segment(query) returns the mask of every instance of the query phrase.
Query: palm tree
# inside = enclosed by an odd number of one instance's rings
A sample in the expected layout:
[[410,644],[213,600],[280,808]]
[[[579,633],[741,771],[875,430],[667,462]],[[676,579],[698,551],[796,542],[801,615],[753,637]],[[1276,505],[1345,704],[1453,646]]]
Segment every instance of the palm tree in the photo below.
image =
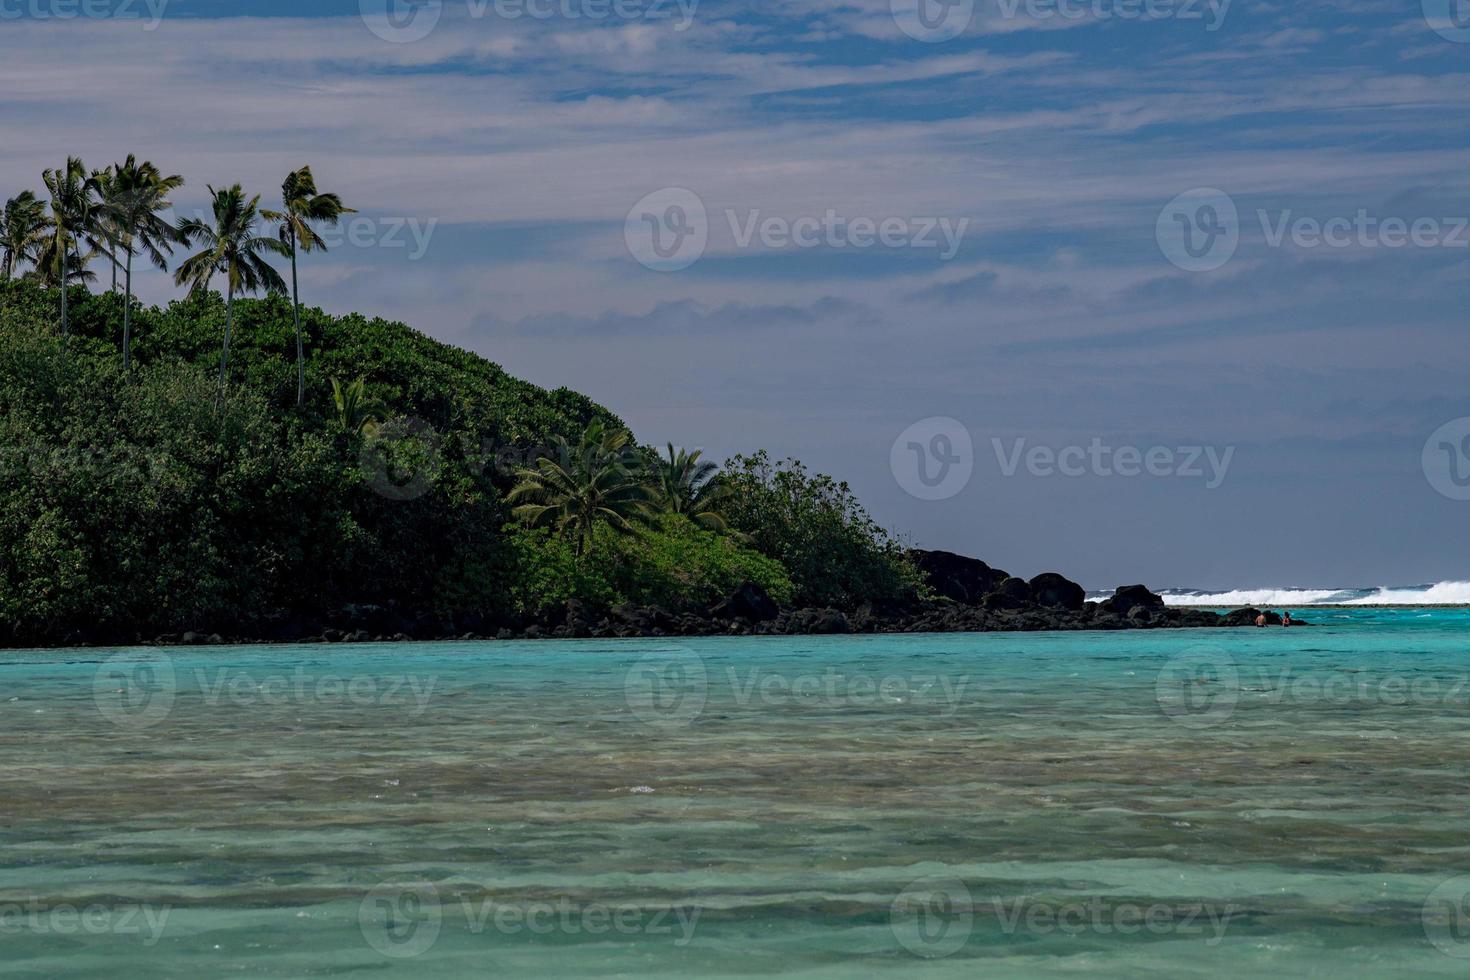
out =
[[180,232],[158,214],[172,207],[167,195],[185,184],[179,175],[163,176],[151,162],[138,163],[131,153],[125,161],[110,168],[110,176],[104,186],[104,198],[101,209],[114,232],[114,240],[124,253],[124,274],[125,296],[123,342],[123,366],[125,373],[130,365],[131,319],[131,282],[132,260],[135,253],[142,252],[160,270],[167,270],[166,255],[171,253],[173,242],[180,240]]
[[92,281],[96,276],[85,268],[90,255],[82,256],[78,250],[79,242],[88,229],[97,188],[96,177],[89,176],[80,158],[68,157],[65,168],[43,172],[43,180],[50,195],[49,233],[37,265],[43,280],[58,286],[61,293],[61,330],[64,338],[69,332],[68,305],[68,287],[72,281]]
[[233,324],[233,300],[236,293],[250,293],[262,289],[285,292],[285,284],[278,272],[265,261],[262,252],[284,253],[285,249],[276,239],[255,234],[260,220],[259,195],[247,199],[240,184],[220,190],[210,187],[214,227],[197,218],[184,221],[177,230],[184,245],[202,244],[202,249],[182,262],[174,273],[177,285],[189,284],[194,295],[203,294],[216,272],[226,275],[227,320],[223,340],[219,375],[220,399],[224,397],[230,342]]
[[562,437],[556,437],[556,458],[541,456],[534,467],[518,470],[519,481],[507,498],[512,503],[524,501],[512,509],[515,516],[533,526],[551,523],[559,532],[574,537],[576,558],[583,557],[596,524],[603,522],[622,532],[628,532],[651,516],[651,495],[644,478],[642,466],[631,446],[631,434],[625,429],[609,429],[599,420],[588,425],[575,448]]
[[727,521],[717,508],[729,493],[728,487],[718,476],[717,464],[702,460],[702,449],[690,453],[680,449],[677,453],[671,442],[667,447],[668,459],[660,459],[656,472],[656,487],[659,503],[665,512],[684,515],[696,524],[708,530],[723,531],[727,526]]
[[122,237],[115,218],[104,206],[114,193],[113,188],[114,166],[100,170],[93,170],[92,175],[98,199],[89,217],[85,233],[86,240],[93,251],[107,256],[111,269],[111,279],[110,292],[116,292],[119,267],[116,251]]
[[48,227],[44,204],[30,191],[25,191],[5,202],[0,217],[0,281],[7,281],[18,275],[21,263],[37,261]]
[[361,377],[345,387],[335,376],[331,380],[333,395],[333,400],[339,424],[350,434],[371,434],[376,430],[377,424],[385,409],[381,402],[368,396],[365,390],[365,379]]
[[305,166],[288,175],[282,186],[283,210],[262,212],[267,220],[279,223],[278,235],[291,256],[291,281],[298,375],[298,407],[304,406],[305,393],[304,359],[297,271],[297,253],[326,249],[327,245],[313,227],[317,222],[335,226],[342,215],[356,211],[343,205],[338,195],[331,193],[318,193],[310,166]]

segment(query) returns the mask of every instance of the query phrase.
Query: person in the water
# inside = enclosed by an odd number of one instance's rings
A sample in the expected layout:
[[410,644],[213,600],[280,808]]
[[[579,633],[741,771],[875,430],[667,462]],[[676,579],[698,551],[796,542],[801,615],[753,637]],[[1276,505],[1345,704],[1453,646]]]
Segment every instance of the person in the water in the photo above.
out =
[[1284,611],[1282,618],[1282,623],[1283,627],[1290,627],[1292,624],[1292,618],[1289,611]]

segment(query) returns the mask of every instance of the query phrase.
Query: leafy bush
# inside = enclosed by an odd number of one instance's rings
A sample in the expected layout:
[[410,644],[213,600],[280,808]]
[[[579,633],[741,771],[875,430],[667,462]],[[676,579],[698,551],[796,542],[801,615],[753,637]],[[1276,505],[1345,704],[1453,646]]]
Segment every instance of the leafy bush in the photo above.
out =
[[723,478],[731,490],[721,503],[732,528],[747,535],[756,548],[785,566],[795,587],[794,601],[799,605],[853,608],[864,603],[898,603],[911,601],[923,591],[922,579],[897,541],[872,520],[845,483],[824,475],[809,473],[800,461],[788,460],[773,464],[764,451],[748,456],[738,455],[727,463]]
[[519,612],[540,617],[559,609],[575,597],[600,610],[625,601],[641,605],[659,605],[674,611],[701,609],[719,601],[747,580],[760,586],[780,603],[790,603],[795,592],[781,564],[722,535],[701,529],[683,515],[661,515],[651,527],[623,535],[604,525],[597,528],[591,548],[579,563],[570,542],[546,529],[511,529],[517,560],[514,589]]

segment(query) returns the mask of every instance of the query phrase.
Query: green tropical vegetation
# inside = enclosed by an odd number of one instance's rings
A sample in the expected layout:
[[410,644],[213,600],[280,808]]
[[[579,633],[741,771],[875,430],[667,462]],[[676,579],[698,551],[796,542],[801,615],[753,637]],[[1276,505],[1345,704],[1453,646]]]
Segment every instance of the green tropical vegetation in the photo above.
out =
[[[757,452],[717,467],[696,451],[642,447],[612,411],[569,389],[545,390],[510,376],[497,365],[396,323],[355,314],[334,317],[297,301],[295,257],[325,247],[315,228],[350,212],[335,195],[318,194],[309,167],[287,176],[283,211],[267,211],[238,184],[209,189],[212,220],[165,220],[183,180],[133,156],[92,174],[75,158],[43,177],[49,199],[21,191],[0,213],[0,643],[127,641],[194,630],[265,638],[316,635],[345,610],[377,609],[380,633],[410,628],[426,618],[470,633],[547,624],[635,605],[668,616],[704,612],[737,590],[754,588],[784,606],[856,607],[910,601],[925,592],[903,549],[869,518],[845,485]],[[165,272],[177,247],[186,252],[171,274],[187,293],[163,306],[143,306],[133,296],[132,259],[139,254]],[[122,290],[92,291],[94,260],[120,268]],[[271,260],[292,260],[291,290]]]

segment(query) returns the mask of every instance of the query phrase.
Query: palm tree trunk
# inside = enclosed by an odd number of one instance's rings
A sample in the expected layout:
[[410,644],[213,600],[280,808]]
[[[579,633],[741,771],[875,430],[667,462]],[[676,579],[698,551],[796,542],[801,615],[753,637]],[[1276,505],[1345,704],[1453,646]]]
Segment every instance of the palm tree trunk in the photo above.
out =
[[61,253],[60,287],[61,291],[61,329],[63,340],[69,336],[68,303],[68,290],[67,249],[63,246]]
[[233,285],[231,282],[227,287],[227,321],[223,341],[219,378],[219,401],[223,401],[225,392],[226,378],[233,318]]
[[304,373],[304,358],[298,286],[296,236],[293,226],[291,235],[292,294],[298,376],[298,389],[297,408],[303,407],[305,386]]
[[123,334],[123,367],[125,375],[129,369],[130,361],[130,341],[131,337],[130,326],[131,300],[131,264],[132,254],[130,249],[126,257],[125,285],[124,327]]

